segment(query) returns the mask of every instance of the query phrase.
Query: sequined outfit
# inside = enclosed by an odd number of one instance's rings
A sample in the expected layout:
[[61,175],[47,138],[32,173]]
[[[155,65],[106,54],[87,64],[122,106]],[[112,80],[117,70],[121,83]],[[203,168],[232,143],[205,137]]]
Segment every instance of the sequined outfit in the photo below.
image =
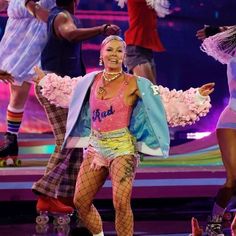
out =
[[101,100],[97,96],[99,89],[102,85],[102,80],[96,80],[93,84],[91,88],[90,98],[90,102],[92,127],[91,135],[89,143],[89,151],[93,152],[96,163],[102,165],[110,165],[110,162],[115,158],[119,156],[128,155],[135,155],[136,152],[135,147],[135,139],[130,133],[128,129],[132,108],[124,103],[124,94],[127,84],[126,80],[123,81],[121,86],[117,90],[116,96],[109,99]]

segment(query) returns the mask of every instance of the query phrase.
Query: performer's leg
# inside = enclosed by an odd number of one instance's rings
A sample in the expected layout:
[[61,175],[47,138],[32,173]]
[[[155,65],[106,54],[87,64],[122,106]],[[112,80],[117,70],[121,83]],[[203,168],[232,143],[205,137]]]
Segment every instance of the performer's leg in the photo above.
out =
[[9,104],[10,106],[15,108],[16,109],[23,109],[25,104],[28,97],[29,91],[31,87],[31,84],[27,82],[22,82],[24,83],[20,86],[18,86],[11,84],[10,87],[10,102]]
[[140,76],[148,79],[154,84],[158,83],[156,81],[156,74],[155,70],[152,65],[151,63],[147,62],[143,64],[140,64],[136,66],[132,69],[134,75]]
[[94,235],[102,233],[102,221],[100,216],[97,210],[92,203],[95,196],[104,183],[109,173],[107,168],[103,167],[98,170],[94,170],[90,168],[93,158],[92,156],[88,154],[85,157],[82,163],[78,176],[76,184],[75,194],[74,199],[74,203],[78,211],[79,216],[83,223]]
[[133,215],[130,201],[132,190],[132,186],[136,168],[136,159],[132,156],[121,156],[114,159],[111,165],[110,170],[110,174],[112,179],[113,195],[113,203],[115,208],[116,216],[116,220],[115,220],[117,235],[120,236],[133,236],[133,226],[134,228]]
[[8,106],[7,115],[7,123],[8,127],[7,132],[12,133],[18,134],[19,129],[21,124],[25,104],[28,97],[31,85],[30,83],[25,82],[21,85],[23,86],[10,85],[10,101]]
[[156,68],[153,55],[153,51],[150,49],[132,45],[127,45],[126,52],[126,56],[125,63],[129,71],[138,76],[144,77],[148,79],[154,84],[156,84]]
[[[220,208],[225,209],[225,208],[229,202],[229,201],[235,192],[236,188],[236,147],[235,142],[236,144],[236,130],[232,129],[217,129],[217,136],[220,149],[224,166],[226,170],[226,180],[225,184],[221,187],[217,194],[216,199],[216,203]],[[213,215],[214,213],[214,208],[213,210]]]
[[19,131],[23,116],[25,103],[28,97],[29,91],[31,86],[30,83],[25,82],[21,85],[23,86],[10,85],[10,99],[9,104],[7,110],[7,131],[5,135],[4,134],[5,138],[4,143],[2,147],[0,147],[0,157],[13,156],[17,156],[18,154],[18,149],[17,136]]
[[206,228],[206,232],[210,235],[224,235],[222,231],[222,218],[225,210],[231,198],[235,192],[236,184],[236,171],[235,173],[236,165],[236,144],[235,146],[236,140],[236,130],[230,129],[217,129],[217,137],[221,153],[223,163],[226,170],[226,175],[227,175],[225,184],[218,191],[212,212],[212,218],[208,223]]

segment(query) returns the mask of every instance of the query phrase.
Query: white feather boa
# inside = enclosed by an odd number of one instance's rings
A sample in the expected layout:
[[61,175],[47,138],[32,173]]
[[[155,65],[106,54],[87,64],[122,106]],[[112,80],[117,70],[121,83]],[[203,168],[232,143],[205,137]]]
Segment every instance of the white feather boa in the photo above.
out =
[[[161,17],[165,17],[165,16],[170,14],[171,13],[169,8],[170,6],[170,4],[168,0],[145,0],[148,6],[155,10],[158,16]],[[124,6],[127,2],[127,0],[114,0],[118,2],[118,7],[119,5],[122,9]]]

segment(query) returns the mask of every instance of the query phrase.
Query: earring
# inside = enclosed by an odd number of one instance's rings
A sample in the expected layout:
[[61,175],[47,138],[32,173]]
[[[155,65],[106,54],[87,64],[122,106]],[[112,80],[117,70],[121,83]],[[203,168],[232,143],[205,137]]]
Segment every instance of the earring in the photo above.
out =
[[102,66],[103,65],[103,61],[101,56],[99,59],[99,66]]
[[125,69],[127,69],[126,56],[123,61],[123,65]]

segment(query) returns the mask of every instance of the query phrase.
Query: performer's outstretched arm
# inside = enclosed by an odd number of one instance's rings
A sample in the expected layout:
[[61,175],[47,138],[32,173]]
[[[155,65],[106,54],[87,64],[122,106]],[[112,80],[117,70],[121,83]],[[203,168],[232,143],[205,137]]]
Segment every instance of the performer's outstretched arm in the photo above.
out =
[[42,70],[37,67],[36,66],[35,70],[37,77],[34,81],[39,85],[42,87],[42,95],[47,98],[50,102],[50,103],[63,108],[68,108],[74,89],[78,82],[78,81],[82,76],[71,78],[68,76],[63,77],[59,76],[54,73],[51,73],[46,75]]
[[191,88],[185,91],[180,90],[178,91],[174,90],[170,90],[166,87],[154,85],[153,90],[160,94],[166,113],[168,123],[171,127],[180,126],[190,125],[194,123],[200,119],[200,117],[205,116],[209,111],[211,107],[209,94],[213,93],[214,87],[214,83],[208,83],[199,88]]

